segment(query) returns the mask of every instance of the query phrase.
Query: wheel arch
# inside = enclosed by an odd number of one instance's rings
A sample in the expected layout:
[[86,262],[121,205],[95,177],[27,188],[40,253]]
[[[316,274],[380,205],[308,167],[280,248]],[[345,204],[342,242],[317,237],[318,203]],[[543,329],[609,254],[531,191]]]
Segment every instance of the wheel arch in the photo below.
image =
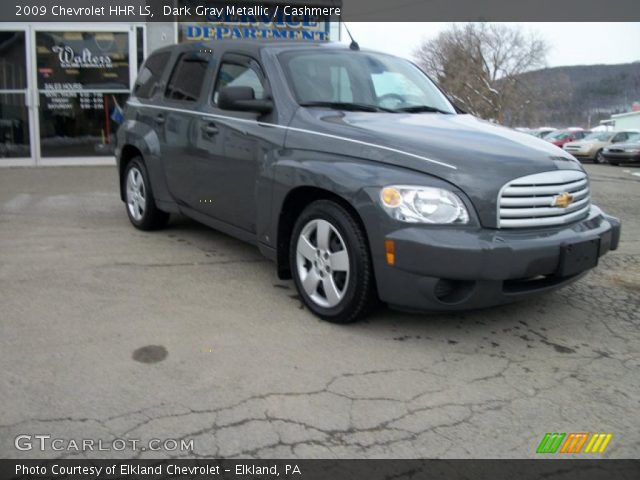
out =
[[284,198],[278,217],[276,245],[276,252],[277,272],[280,279],[291,279],[291,266],[289,261],[290,245],[290,240],[294,225],[297,218],[308,205],[317,200],[329,200],[338,204],[350,213],[365,233],[365,237],[367,237],[365,224],[361,216],[355,207],[345,198],[329,190],[320,187],[308,185],[300,185],[290,190]]

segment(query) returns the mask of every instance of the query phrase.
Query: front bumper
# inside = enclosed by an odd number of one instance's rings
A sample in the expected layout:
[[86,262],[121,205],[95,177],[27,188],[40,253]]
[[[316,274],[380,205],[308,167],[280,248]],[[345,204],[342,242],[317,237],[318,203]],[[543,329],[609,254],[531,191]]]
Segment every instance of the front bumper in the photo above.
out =
[[567,148],[564,148],[565,151],[570,154],[579,159],[584,160],[593,160],[595,157],[596,152],[595,151],[587,150],[588,149],[579,150]]
[[595,154],[587,153],[582,153],[567,151],[569,153],[579,160],[594,160],[595,158]]
[[621,163],[625,163],[640,162],[640,153],[626,152],[614,152],[604,151],[603,156],[608,160],[615,161]]
[[379,294],[382,300],[393,306],[413,310],[458,310],[480,308],[514,301],[527,296],[561,287],[578,279],[587,269],[566,277],[558,275],[562,246],[595,239],[599,244],[598,257],[617,248],[620,235],[620,223],[618,219],[606,215],[597,207],[592,207],[588,218],[568,226],[533,230],[506,230],[411,226],[388,233],[384,238],[395,242],[395,263],[390,267],[382,257],[374,260]]

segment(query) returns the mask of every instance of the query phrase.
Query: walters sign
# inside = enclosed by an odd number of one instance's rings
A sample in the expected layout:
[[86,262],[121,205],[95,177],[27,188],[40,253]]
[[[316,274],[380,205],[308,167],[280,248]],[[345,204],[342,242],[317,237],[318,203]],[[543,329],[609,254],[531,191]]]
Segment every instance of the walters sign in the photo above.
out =
[[83,48],[80,54],[76,54],[73,48],[69,46],[62,46],[56,45],[51,47],[52,52],[57,54],[61,68],[113,68],[113,63],[111,57],[107,55],[97,55],[88,48]]
[[36,38],[38,88],[42,90],[71,89],[75,90],[98,89],[129,89],[129,38],[127,32],[51,32],[37,31]]

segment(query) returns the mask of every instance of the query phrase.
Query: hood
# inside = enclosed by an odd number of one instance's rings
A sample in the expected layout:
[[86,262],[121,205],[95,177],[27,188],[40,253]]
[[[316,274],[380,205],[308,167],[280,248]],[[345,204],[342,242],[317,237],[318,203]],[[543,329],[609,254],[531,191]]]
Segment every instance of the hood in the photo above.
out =
[[[522,176],[559,169],[583,170],[578,161],[568,153],[544,140],[478,119],[470,115],[429,113],[411,114],[348,112],[320,109],[300,108],[290,125],[291,129],[287,136],[287,147],[321,151],[367,159],[408,168],[436,176],[455,185],[466,193],[474,204],[484,225],[494,225],[498,191],[509,181]],[[325,136],[321,141],[313,132]]]
[[629,143],[618,143],[612,144],[607,147],[607,150],[616,149],[636,149],[640,148],[640,142],[631,142]]
[[598,143],[602,143],[605,144],[609,142],[593,139],[589,140],[581,140],[569,142],[564,145],[567,146],[591,146]]
[[573,148],[593,150],[594,149],[603,147],[610,144],[609,142],[598,140],[580,140],[582,141],[577,141],[565,143],[563,146],[564,149],[569,149]]

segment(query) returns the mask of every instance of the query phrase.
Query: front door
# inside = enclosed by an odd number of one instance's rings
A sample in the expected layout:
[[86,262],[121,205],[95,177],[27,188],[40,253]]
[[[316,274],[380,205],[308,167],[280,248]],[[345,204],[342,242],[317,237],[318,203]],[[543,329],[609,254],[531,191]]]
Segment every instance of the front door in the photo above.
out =
[[200,196],[211,201],[194,205],[202,212],[250,233],[256,233],[256,220],[257,202],[271,200],[266,197],[268,190],[265,172],[274,153],[284,142],[284,129],[268,126],[274,121],[275,112],[261,116],[256,113],[223,110],[217,107],[217,99],[220,89],[229,86],[248,86],[254,89],[255,98],[267,98],[270,94],[268,82],[259,63],[251,57],[237,54],[225,54],[220,61],[212,91],[203,108],[205,115],[199,116],[200,127],[196,131],[199,136],[198,159],[193,161],[196,168],[196,188]]

